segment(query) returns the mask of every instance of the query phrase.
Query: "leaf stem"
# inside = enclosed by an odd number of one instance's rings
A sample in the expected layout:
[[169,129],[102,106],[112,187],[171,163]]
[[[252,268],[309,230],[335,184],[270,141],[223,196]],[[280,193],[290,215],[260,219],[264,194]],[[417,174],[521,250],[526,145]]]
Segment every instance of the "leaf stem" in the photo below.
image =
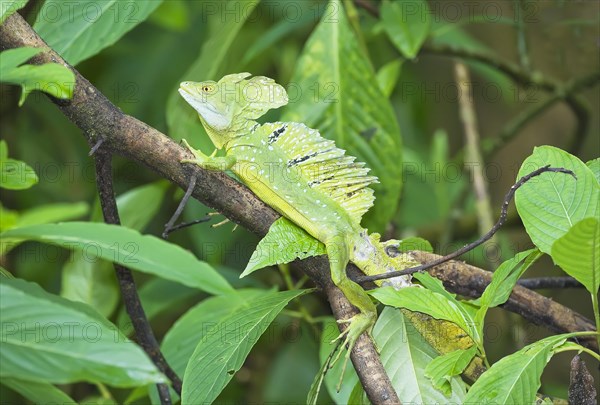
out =
[[594,315],[596,328],[596,338],[598,342],[599,348],[600,346],[600,316],[598,299],[598,295],[592,293],[591,296]]
[[[314,319],[298,297],[292,301],[297,305],[298,311],[292,311],[294,310],[288,312],[289,315],[295,317],[305,320],[312,328],[314,332],[318,332],[318,328],[316,327]],[[290,268],[288,264],[279,264],[278,267],[288,290],[293,290],[298,289],[294,283],[290,273]]]
[[594,351],[580,345],[570,345],[555,350],[554,353],[558,353],[577,350],[577,351],[582,352],[588,353],[590,355],[598,361],[600,361],[600,355]]
[[115,400],[114,399],[111,393],[106,386],[102,383],[99,382],[95,384],[99,391],[102,397],[103,398],[111,400]]

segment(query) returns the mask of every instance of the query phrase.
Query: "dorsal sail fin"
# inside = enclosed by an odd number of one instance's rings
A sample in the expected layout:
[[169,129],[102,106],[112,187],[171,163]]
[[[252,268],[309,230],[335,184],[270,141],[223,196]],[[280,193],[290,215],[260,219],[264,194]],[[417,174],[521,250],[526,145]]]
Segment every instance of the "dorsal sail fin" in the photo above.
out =
[[372,205],[375,198],[372,189],[368,187],[370,184],[378,182],[376,177],[368,175],[369,170],[363,162],[355,162],[355,157],[345,155],[345,151],[336,147],[333,141],[323,138],[317,130],[308,127],[300,123],[288,123],[276,122],[264,124],[260,131],[268,135],[266,141],[269,145],[274,144],[284,151],[288,159],[286,163],[288,167],[294,166],[299,169],[311,188],[319,190],[340,204],[345,211],[353,218],[359,222]]

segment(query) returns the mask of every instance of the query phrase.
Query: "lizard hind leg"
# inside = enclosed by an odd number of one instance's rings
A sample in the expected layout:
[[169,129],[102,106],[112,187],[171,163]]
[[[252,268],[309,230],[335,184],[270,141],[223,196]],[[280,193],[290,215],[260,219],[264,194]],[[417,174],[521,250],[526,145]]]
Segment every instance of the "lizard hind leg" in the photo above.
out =
[[[339,391],[349,357],[352,350],[359,336],[364,332],[371,334],[377,315],[376,308],[367,293],[357,284],[348,278],[346,272],[346,267],[349,261],[349,245],[344,235],[337,235],[325,241],[326,250],[330,264],[331,275],[334,283],[344,294],[350,303],[357,308],[360,312],[348,319],[337,321],[341,324],[347,324],[346,328],[332,343],[340,339],[344,339],[344,346],[348,346],[338,387]],[[341,354],[342,350],[340,350],[337,355],[332,364],[336,363]]]

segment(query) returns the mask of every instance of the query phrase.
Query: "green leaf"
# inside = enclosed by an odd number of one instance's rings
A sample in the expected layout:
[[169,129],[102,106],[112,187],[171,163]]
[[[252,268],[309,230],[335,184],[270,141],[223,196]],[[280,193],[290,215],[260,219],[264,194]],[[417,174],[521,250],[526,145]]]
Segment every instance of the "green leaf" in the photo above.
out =
[[477,350],[477,346],[473,346],[466,350],[457,350],[435,358],[426,366],[425,372],[425,376],[431,379],[434,386],[443,392],[447,396],[451,395],[452,389],[451,382],[453,381],[453,377],[460,375],[464,370],[476,354]]
[[75,203],[58,203],[42,205],[22,212],[16,225],[17,227],[21,227],[76,219],[81,217],[88,213],[89,209],[89,205],[85,202],[77,202]]
[[75,222],[38,225],[10,230],[0,234],[5,242],[14,238],[32,240],[58,245],[68,249],[81,250],[90,261],[101,259],[116,262],[129,268],[151,274],[196,288],[211,294],[223,294],[233,290],[229,283],[207,263],[198,260],[189,252],[180,247],[150,235],[142,235],[138,232],[124,227],[99,223]]
[[161,4],[163,0],[143,1],[131,1],[105,0],[100,2],[93,0],[83,0],[71,3],[66,3],[62,0],[46,0],[43,5],[33,26],[35,30],[46,42],[53,49],[72,65],[76,65],[80,62],[98,53],[103,49],[113,44],[126,33],[142,22]]
[[[14,228],[17,223],[19,218],[19,214],[17,211],[13,210],[6,209],[0,202],[0,232],[10,229]],[[0,244],[0,255],[4,254],[13,247],[6,244]]]
[[382,230],[396,212],[402,183],[402,151],[399,127],[391,104],[379,88],[373,68],[354,35],[339,1],[331,0],[320,22],[309,38],[298,62],[289,89],[290,104],[285,110],[282,121],[301,122],[312,128],[318,129],[324,137],[335,141],[336,145],[369,166],[373,174],[379,178],[380,184],[373,185],[376,197],[375,205],[362,221],[370,228]]
[[7,18],[18,10],[24,7],[28,0],[3,0],[0,6],[0,24],[3,24]]
[[120,387],[128,387],[166,381],[162,375],[139,347],[124,337],[116,327],[88,306],[70,301],[45,292],[36,284],[17,279],[0,278],[0,307],[2,315],[0,357],[0,375],[36,381],[63,384],[80,381],[101,382]]
[[542,252],[550,254],[553,243],[565,234],[574,224],[587,217],[597,217],[600,213],[599,205],[600,197],[600,188],[591,170],[576,157],[560,149],[549,146],[535,147],[533,154],[524,161],[518,174],[519,178],[543,166],[562,167],[573,171],[578,179],[567,174],[559,173],[544,173],[534,178],[524,185],[516,192],[515,201],[516,206],[527,232],[534,243]]
[[16,190],[28,189],[34,185],[39,181],[37,176],[34,170],[24,162],[8,158],[8,147],[6,141],[2,140],[0,143],[0,187],[2,188]]
[[381,7],[381,18],[384,29],[392,42],[406,58],[413,59],[417,55],[420,48],[428,35],[431,23],[430,18],[430,12],[426,1],[422,0],[406,2],[390,1],[384,0]]
[[478,331],[474,328],[472,320],[467,312],[463,310],[459,307],[460,304],[444,295],[436,293],[424,288],[405,288],[400,290],[396,290],[391,287],[385,287],[370,291],[368,293],[384,304],[399,308],[405,308],[409,310],[424,313],[436,319],[446,320],[454,323],[469,335],[475,342],[481,342]]
[[498,361],[477,380],[471,388],[464,399],[464,403],[480,404],[484,403],[513,404],[530,404],[535,402],[537,392],[541,384],[540,378],[544,368],[551,358],[554,350],[562,345],[571,334],[548,337],[536,342]]
[[322,243],[311,236],[305,231],[284,217],[275,221],[271,226],[267,234],[259,243],[257,246],[240,278],[252,273],[252,272],[270,265],[288,263],[298,258],[303,259],[308,257],[326,254],[325,247]]
[[82,302],[94,308],[103,316],[108,317],[113,313],[119,301],[120,296],[114,270],[111,263],[103,260],[90,260],[88,256],[82,251],[74,251],[69,257],[62,270],[61,279],[61,287],[60,296],[75,301]]
[[585,163],[590,169],[594,175],[599,184],[600,182],[600,158],[596,158]]
[[120,404],[113,399],[100,396],[89,396],[80,402],[80,405],[118,405]]
[[198,343],[207,339],[217,331],[213,330],[222,320],[247,307],[250,301],[251,302],[269,293],[265,290],[251,289],[241,289],[228,294],[207,298],[189,310],[180,318],[176,322],[166,334],[161,345],[161,351],[172,368],[178,375],[183,376],[187,365]]
[[[379,349],[381,360],[398,395],[404,403],[461,403],[466,391],[465,385],[458,376],[451,379],[452,391],[452,396],[448,398],[441,392],[434,388],[430,380],[424,377],[426,366],[439,355],[425,340],[408,319],[398,310],[386,306],[381,313],[374,328],[373,333]],[[353,403],[349,400],[359,379],[350,363],[346,371],[340,393],[335,392],[340,377],[342,361],[338,361],[325,377],[325,384],[332,399],[338,404]],[[321,339],[320,357],[322,365],[333,346],[329,343],[340,334],[336,322],[332,319],[324,324],[324,328]]]
[[34,170],[24,162],[13,159],[3,159],[0,163],[0,187],[2,188],[14,190],[22,190],[27,189],[38,183],[39,179]]
[[369,405],[370,403],[363,388],[361,383],[357,382],[354,387],[350,395],[348,402],[349,404],[358,405]]
[[600,279],[600,221],[596,218],[586,218],[573,225],[569,231],[555,242],[552,247],[552,257],[555,263],[559,265],[566,273],[573,277],[583,285],[592,294],[598,294]]
[[430,243],[430,242],[422,238],[418,237],[410,237],[400,240],[398,247],[398,251],[402,252],[406,252],[416,250],[424,251],[429,252],[433,252],[433,248]]
[[396,85],[399,78],[401,69],[403,61],[398,59],[390,62],[381,67],[378,71],[376,75],[377,81],[383,94],[386,98],[390,97]]
[[[2,59],[0,66],[0,70],[3,74],[7,71],[15,69],[20,65],[24,63],[36,55],[42,52],[44,50],[42,48],[30,47],[18,47],[20,48],[9,49],[1,53]],[[7,149],[2,153],[7,155]]]
[[25,398],[34,403],[45,404],[53,403],[58,404],[77,404],[71,397],[61,390],[50,383],[34,381],[8,377],[3,377],[1,383],[2,384],[23,396]]
[[[243,10],[243,13],[221,13],[217,12],[207,18],[210,33],[202,48],[200,55],[183,76],[180,81],[193,80],[197,81],[206,80],[218,80],[226,73],[232,72],[225,72],[225,61],[231,46],[245,22],[260,0],[230,0],[222,4],[223,9],[230,10]],[[198,149],[210,150],[214,148],[201,123],[196,112],[188,105],[178,93],[178,89],[174,88],[168,99],[166,112],[169,134],[172,138],[177,140],[194,135],[193,145],[198,145]]]
[[491,283],[487,286],[482,295],[476,302],[480,306],[475,317],[475,322],[481,333],[483,330],[483,322],[488,309],[503,304],[509,297],[518,280],[529,267],[543,255],[538,249],[531,249],[526,251],[518,253],[512,258],[502,263],[493,274]]
[[9,271],[5,269],[1,266],[0,267],[0,277],[13,278],[15,277]]
[[433,292],[440,294],[450,300],[455,301],[458,305],[458,301],[456,301],[456,295],[449,292],[445,289],[441,280],[432,276],[426,272],[420,272],[413,274],[413,277],[421,283],[424,287]]
[[247,302],[245,306],[223,318],[210,329],[211,333],[199,342],[189,361],[183,378],[182,403],[209,403],[213,401],[241,367],[250,351],[259,338],[282,309],[287,305],[289,301],[311,291],[309,290],[265,293],[253,300]]
[[[10,229],[40,224],[71,220],[80,218],[89,211],[88,203],[82,202],[77,203],[58,203],[39,206],[25,211],[15,216],[14,221],[7,221],[5,222],[6,218],[2,217],[2,224],[0,228],[2,232]],[[20,244],[23,240],[13,239],[8,243],[0,244],[0,255],[5,254]],[[7,215],[14,215],[14,212]],[[2,215],[5,216],[4,212]]]
[[18,105],[22,106],[26,98],[33,90],[37,90],[45,92],[57,98],[64,99],[71,99],[75,83],[75,77],[73,72],[65,66],[55,63],[48,63],[40,65],[20,65],[42,51],[44,49],[25,47],[12,49],[7,50],[0,52],[0,77],[2,82],[11,84],[20,85],[22,88],[22,93]]
[[193,14],[189,12],[189,8],[188,3],[183,2],[165,1],[149,16],[148,21],[155,24],[160,27],[169,30],[180,32],[186,31],[190,26]]
[[400,310],[389,308],[383,310],[373,331],[377,345],[380,349],[380,354],[382,362],[399,397],[403,403],[463,403],[462,399],[465,395],[466,386],[458,376],[450,379],[452,395],[448,396],[435,388],[429,379],[424,377],[427,365],[438,356],[437,352],[431,347]]
[[123,226],[141,231],[155,218],[162,204],[166,192],[169,186],[168,181],[159,181],[140,186],[128,191],[117,197],[117,202]]
[[8,158],[8,148],[7,144],[5,140],[0,140],[0,161],[4,160]]
[[315,18],[315,13],[304,12],[297,18],[284,18],[271,27],[249,47],[245,53],[241,63],[242,65],[246,65],[267,50],[273,49],[279,41],[288,37],[294,32],[311,24]]
[[[102,315],[109,317],[116,308],[120,295],[112,264],[103,260],[90,260],[83,252],[73,251],[62,270],[61,296],[73,300],[83,302],[97,309]],[[168,183],[161,181],[134,188],[116,198],[119,212],[123,226],[141,231],[155,216],[161,205]],[[102,215],[98,206],[98,218],[99,222]],[[140,209],[141,205],[145,209]]]

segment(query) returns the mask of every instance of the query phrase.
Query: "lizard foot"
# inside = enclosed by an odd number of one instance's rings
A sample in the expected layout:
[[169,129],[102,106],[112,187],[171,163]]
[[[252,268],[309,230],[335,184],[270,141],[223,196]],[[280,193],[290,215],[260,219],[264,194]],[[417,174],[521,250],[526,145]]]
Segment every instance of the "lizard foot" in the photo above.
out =
[[[194,148],[184,139],[180,140],[186,148],[187,149],[194,155],[194,159],[183,159],[179,162],[184,163],[194,163],[200,165],[201,165],[206,161],[208,157],[203,153],[201,151]],[[214,152],[213,155],[215,154]]]
[[[349,324],[345,330],[335,339],[330,343],[334,343],[340,339],[344,339],[343,344],[347,349],[339,381],[336,390],[340,391],[344,375],[351,352],[358,338],[363,332],[367,332],[372,339],[372,334],[371,334],[376,318],[376,313],[373,314],[369,313],[359,313],[348,319],[342,320],[337,320],[337,323],[343,324],[345,323]],[[341,349],[331,364],[332,367],[341,356],[342,351]]]

